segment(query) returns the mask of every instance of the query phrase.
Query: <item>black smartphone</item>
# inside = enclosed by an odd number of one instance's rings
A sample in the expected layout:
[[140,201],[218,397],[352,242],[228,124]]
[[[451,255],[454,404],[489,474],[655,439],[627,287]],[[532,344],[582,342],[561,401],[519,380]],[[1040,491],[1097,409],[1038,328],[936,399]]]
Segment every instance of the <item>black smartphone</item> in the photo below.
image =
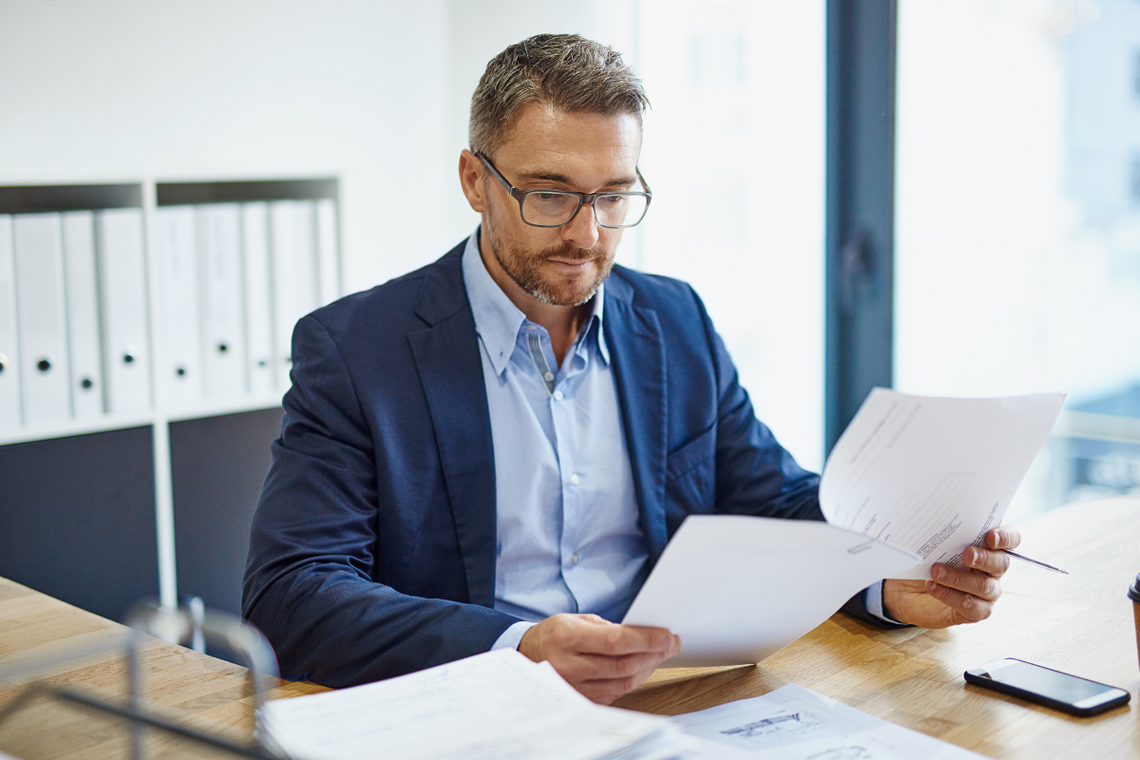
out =
[[966,671],[964,675],[968,683],[1014,696],[1077,716],[1091,716],[1128,703],[1131,695],[1128,691],[1013,658],[1007,658],[986,663],[982,667]]

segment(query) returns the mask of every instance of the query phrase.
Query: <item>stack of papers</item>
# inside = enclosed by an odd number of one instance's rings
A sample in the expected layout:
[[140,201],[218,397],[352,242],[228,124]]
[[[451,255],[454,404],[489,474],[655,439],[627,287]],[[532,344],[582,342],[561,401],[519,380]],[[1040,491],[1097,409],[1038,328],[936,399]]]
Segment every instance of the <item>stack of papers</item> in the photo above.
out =
[[337,691],[267,702],[261,715],[265,744],[277,754],[298,760],[365,760],[369,758],[495,760],[570,760],[602,758],[610,760],[898,760],[918,758],[961,760],[979,757],[958,747],[879,719],[792,683],[761,697],[737,701],[702,711],[668,718],[595,705],[572,688],[546,663],[535,664],[514,650],[497,650],[401,677]]
[[506,758],[660,760],[681,756],[682,735],[666,718],[596,705],[570,687],[547,662],[536,664],[514,650],[504,648],[401,677],[326,693],[267,702],[262,711],[263,740],[270,749],[297,760],[328,760],[372,758],[488,760]]

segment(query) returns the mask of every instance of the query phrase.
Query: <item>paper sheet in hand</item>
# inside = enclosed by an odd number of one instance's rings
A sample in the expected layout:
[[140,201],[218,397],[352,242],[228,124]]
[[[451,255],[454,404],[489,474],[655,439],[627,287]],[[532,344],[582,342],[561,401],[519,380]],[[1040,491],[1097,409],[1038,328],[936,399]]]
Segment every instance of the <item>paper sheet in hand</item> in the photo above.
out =
[[739,516],[690,516],[675,534],[623,620],[624,624],[665,627],[683,638],[683,653],[665,664],[672,667],[757,663],[824,621],[855,593],[882,578],[927,578],[934,562],[958,563],[963,550],[998,522],[1060,412],[1062,393],[995,399],[920,398],[878,388],[872,392],[832,452],[821,480],[820,499],[828,523]]
[[972,544],[981,545],[985,532],[1000,523],[1016,491],[1058,417],[1065,394],[1041,394],[1001,398],[948,398],[915,396],[875,388],[842,435],[827,462],[820,486],[820,503],[828,522],[921,555],[923,561],[906,572],[889,577],[927,579],[934,563],[960,564],[962,550]]

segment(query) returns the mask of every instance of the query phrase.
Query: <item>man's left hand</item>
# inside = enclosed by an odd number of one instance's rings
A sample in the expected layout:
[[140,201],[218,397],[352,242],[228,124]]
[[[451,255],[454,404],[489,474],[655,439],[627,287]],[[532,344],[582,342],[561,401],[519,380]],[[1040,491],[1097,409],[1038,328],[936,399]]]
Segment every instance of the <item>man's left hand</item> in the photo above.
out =
[[883,582],[883,608],[888,618],[926,628],[938,629],[960,624],[977,622],[990,616],[994,604],[1001,595],[1000,579],[1009,568],[1010,558],[1000,549],[1015,549],[1020,543],[1020,533],[1008,525],[989,530],[985,536],[985,548],[970,546],[963,551],[963,567],[953,568],[938,562],[931,569],[931,581],[890,579]]

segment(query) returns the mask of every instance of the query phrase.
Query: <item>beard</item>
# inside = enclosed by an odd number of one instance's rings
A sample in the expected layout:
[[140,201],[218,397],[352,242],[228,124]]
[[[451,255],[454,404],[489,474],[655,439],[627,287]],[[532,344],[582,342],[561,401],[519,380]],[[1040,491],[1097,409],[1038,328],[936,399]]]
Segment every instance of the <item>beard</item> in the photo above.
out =
[[[549,305],[577,307],[585,304],[595,295],[601,284],[610,274],[614,261],[613,252],[598,244],[589,249],[582,249],[565,242],[533,253],[509,244],[505,248],[492,242],[492,251],[497,261],[510,278],[523,290],[541,302]],[[592,277],[583,277],[570,272],[562,276],[545,276],[541,269],[545,262],[551,258],[574,262],[593,261],[598,265]]]

